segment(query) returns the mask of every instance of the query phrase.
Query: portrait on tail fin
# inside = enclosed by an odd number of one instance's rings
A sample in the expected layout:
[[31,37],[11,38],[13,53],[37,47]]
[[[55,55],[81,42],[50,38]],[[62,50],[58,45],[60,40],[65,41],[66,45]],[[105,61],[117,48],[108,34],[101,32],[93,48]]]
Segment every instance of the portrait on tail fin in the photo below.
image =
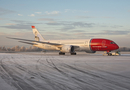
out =
[[32,26],[33,33],[35,36],[35,40],[38,41],[45,41],[45,40],[35,27],[36,26]]

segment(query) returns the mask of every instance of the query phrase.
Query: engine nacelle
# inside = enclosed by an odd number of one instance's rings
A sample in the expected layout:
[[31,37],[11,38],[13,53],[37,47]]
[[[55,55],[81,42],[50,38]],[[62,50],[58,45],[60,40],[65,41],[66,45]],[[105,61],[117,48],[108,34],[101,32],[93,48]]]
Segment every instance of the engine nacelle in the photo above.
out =
[[66,53],[73,53],[74,51],[74,46],[70,45],[64,45],[61,49],[60,51]]

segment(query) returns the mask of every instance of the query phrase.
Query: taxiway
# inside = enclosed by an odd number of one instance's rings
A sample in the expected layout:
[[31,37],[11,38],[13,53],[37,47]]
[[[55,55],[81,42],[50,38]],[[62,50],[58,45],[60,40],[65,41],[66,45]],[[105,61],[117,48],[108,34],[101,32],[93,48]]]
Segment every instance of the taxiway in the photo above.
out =
[[56,53],[0,53],[0,90],[130,90],[130,54],[124,54],[120,56],[102,56],[102,54],[92,54],[80,53],[76,55],[69,55],[61,56]]

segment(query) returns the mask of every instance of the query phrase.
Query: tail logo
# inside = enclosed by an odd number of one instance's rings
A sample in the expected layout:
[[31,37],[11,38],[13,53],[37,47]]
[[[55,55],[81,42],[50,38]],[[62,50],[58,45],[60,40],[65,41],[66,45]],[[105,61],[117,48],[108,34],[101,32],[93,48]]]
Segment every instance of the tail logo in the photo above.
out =
[[36,30],[35,32],[35,40],[38,41],[39,41],[39,37],[36,35],[38,34]]
[[36,36],[34,37],[36,41],[44,41],[44,38],[42,36],[35,27],[36,26],[32,26],[33,34]]

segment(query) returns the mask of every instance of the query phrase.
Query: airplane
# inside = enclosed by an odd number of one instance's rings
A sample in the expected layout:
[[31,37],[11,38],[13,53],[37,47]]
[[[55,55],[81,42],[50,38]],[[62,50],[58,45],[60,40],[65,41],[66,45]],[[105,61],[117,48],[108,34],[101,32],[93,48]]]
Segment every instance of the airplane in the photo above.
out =
[[87,39],[79,40],[48,40],[50,41],[45,40],[35,27],[36,26],[32,26],[32,30],[34,35],[35,35],[35,40],[31,40],[18,38],[7,37],[7,38],[12,39],[20,40],[19,42],[23,43],[30,44],[39,48],[41,48],[45,50],[57,50],[59,51],[59,55],[65,55],[65,53],[70,53],[72,55],[76,55],[76,51],[85,51],[87,53],[95,53],[97,51],[106,51],[108,55],[113,55],[110,53],[112,50],[116,50],[120,47],[113,41],[108,39],[98,38]]

